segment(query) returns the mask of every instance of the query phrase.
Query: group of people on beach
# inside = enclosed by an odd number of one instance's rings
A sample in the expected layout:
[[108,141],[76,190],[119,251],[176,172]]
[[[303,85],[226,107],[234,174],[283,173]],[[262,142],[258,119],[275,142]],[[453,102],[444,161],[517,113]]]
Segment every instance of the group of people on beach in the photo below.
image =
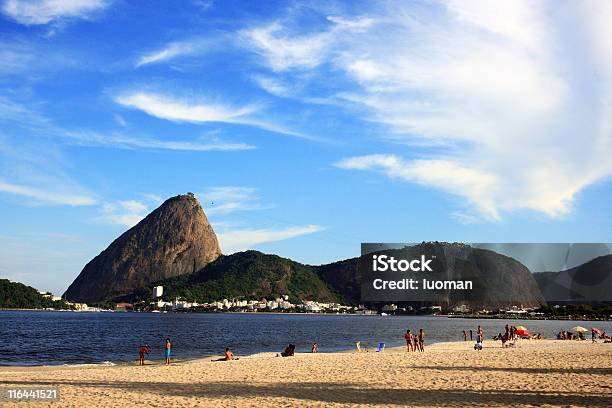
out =
[[[408,328],[403,336],[406,342],[407,352],[424,352],[425,331],[421,328],[417,334],[413,334]],[[544,338],[541,333],[530,335],[518,335],[516,327],[505,324],[505,334],[500,333],[492,338],[494,340],[500,340],[503,348],[507,342],[516,340],[520,338],[536,339],[539,340]],[[557,335],[557,340],[573,340],[578,339],[585,340],[584,333],[580,331],[577,336],[570,332],[562,330]],[[475,350],[482,350],[484,339],[484,330],[479,324],[476,330]],[[139,347],[140,366],[145,364],[145,355],[151,353],[151,348],[147,343]],[[592,341],[595,343],[597,338],[602,339],[606,342],[612,342],[611,337],[604,332],[601,333],[592,328]],[[171,352],[172,344],[168,337],[165,342],[165,365],[171,364]],[[223,361],[238,360],[228,346],[225,350],[223,357],[210,361]],[[277,354],[277,356],[284,357],[294,356],[296,346],[290,343],[282,352]],[[469,331],[463,330],[462,333],[464,342],[468,340],[468,332],[470,341],[474,341],[474,333],[471,328]],[[318,353],[318,345],[315,341],[311,347],[311,353]]]
[[[586,340],[585,336],[585,332],[579,330],[577,335],[569,331],[562,330],[557,333],[556,340]],[[611,337],[604,332],[601,332],[595,328],[591,328],[591,339],[594,344],[599,339],[604,340],[604,344],[611,341]]]
[[404,339],[405,339],[407,347],[407,352],[415,352],[417,351],[424,352],[424,348],[425,332],[421,327],[418,334],[413,334],[409,328],[404,335]]
[[[144,344],[139,347],[139,362],[140,366],[145,365],[145,355],[151,353],[151,348],[148,344]],[[171,347],[172,347],[170,339],[166,337],[165,344],[165,353],[164,351],[165,359],[165,364],[170,366],[171,354]]]
[[[283,352],[277,354],[277,357],[289,357],[294,356],[296,347],[295,345],[290,343],[285,349]],[[318,351],[318,344],[314,341],[311,346],[311,353],[317,353]]]

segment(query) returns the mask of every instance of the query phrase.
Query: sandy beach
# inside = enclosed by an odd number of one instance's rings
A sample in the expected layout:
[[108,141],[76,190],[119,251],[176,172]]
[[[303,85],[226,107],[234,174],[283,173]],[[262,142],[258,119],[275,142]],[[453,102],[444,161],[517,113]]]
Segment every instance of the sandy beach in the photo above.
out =
[[61,402],[47,405],[69,407],[100,406],[110,407],[143,406],[214,406],[235,407],[276,406],[281,407],[304,406],[382,406],[401,405],[426,406],[612,406],[612,344],[571,341],[523,341],[515,348],[502,349],[498,342],[488,341],[482,351],[473,351],[471,342],[440,343],[427,347],[425,353],[407,353],[401,348],[388,349],[382,353],[337,353],[299,354],[291,358],[278,358],[270,354],[262,354],[228,362],[214,362],[204,359],[164,366],[156,363],[141,367],[135,365],[63,367],[1,368],[1,387],[22,386],[45,387],[59,385],[61,394]]

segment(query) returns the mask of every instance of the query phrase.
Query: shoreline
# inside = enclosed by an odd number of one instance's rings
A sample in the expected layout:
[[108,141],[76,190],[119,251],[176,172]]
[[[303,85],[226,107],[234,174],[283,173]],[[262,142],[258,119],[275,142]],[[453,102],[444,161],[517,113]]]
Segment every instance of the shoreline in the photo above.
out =
[[[9,369],[57,369],[62,368],[66,369],[116,367],[139,367],[139,362],[137,358],[133,360],[122,361],[124,360],[96,362],[26,365],[0,365],[0,373]],[[453,341],[435,341],[425,344],[426,351],[439,351],[448,348],[454,350],[464,349],[471,350],[476,340],[457,340]],[[358,354],[377,354],[375,347],[368,348],[365,352],[358,352],[354,346],[350,348],[331,351],[321,351],[317,353],[303,352],[295,352],[295,356],[329,355],[353,353]],[[583,340],[531,339],[518,340],[519,345],[570,343],[582,344],[591,343],[590,339]],[[172,365],[213,362],[211,359],[219,359],[224,354],[216,354],[176,359],[172,359]],[[236,354],[237,359],[253,359],[277,357],[280,351],[257,351],[250,354]],[[483,348],[488,349],[502,349],[500,342],[489,338],[485,340]],[[399,346],[386,346],[383,353],[401,353],[406,351],[405,345]],[[144,366],[165,366],[165,359],[146,359]],[[609,346],[612,354],[612,343],[604,343]],[[604,344],[600,339],[598,343]]]
[[353,313],[327,313],[305,312],[245,312],[223,311],[200,312],[198,311],[171,311],[163,313],[159,313],[148,311],[107,310],[92,311],[88,310],[45,309],[20,309],[0,308],[0,311],[20,311],[43,312],[63,312],[86,313],[138,313],[166,315],[171,314],[225,314],[248,315],[294,315],[317,316],[349,316],[380,317],[432,317],[456,319],[464,319],[503,320],[533,320],[556,321],[598,321],[607,322],[612,321],[612,318],[597,318],[585,317],[569,318],[562,316],[554,317],[556,316],[530,316],[526,317],[507,315],[496,315],[492,316],[480,315],[464,315],[408,314],[392,314],[382,315],[377,313],[373,314]]

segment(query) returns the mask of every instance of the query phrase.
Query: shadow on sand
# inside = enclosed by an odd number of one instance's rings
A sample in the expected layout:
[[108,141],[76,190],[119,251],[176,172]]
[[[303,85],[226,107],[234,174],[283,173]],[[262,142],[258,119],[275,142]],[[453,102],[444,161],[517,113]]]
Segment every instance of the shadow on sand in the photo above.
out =
[[181,383],[150,382],[40,381],[17,382],[13,381],[0,381],[1,385],[56,386],[68,385],[77,387],[118,389],[146,394],[155,394],[171,397],[224,398],[229,400],[239,397],[245,398],[256,397],[279,397],[293,399],[300,401],[314,401],[326,403],[396,405],[429,405],[440,406],[475,405],[541,405],[566,406],[570,405],[608,407],[612,406],[612,394],[591,393],[585,392],[556,394],[540,391],[498,389],[466,390],[441,389],[437,390],[383,388],[374,388],[366,385],[316,382],[296,383],[286,382],[273,385],[265,385],[231,382]]

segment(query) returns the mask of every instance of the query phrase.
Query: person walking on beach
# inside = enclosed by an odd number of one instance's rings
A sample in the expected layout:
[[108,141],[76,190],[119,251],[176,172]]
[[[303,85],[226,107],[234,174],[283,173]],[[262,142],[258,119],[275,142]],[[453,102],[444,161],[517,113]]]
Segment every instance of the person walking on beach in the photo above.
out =
[[413,336],[410,330],[408,329],[405,334],[404,337],[406,342],[407,348],[407,352],[415,351],[414,350],[412,344],[413,340]]
[[171,342],[169,338],[166,338],[165,345],[165,363],[166,365],[170,365],[171,347]]
[[463,330],[462,332],[464,339],[464,341],[467,341],[467,334],[466,330]]
[[484,340],[484,332],[481,326],[479,325],[478,324],[477,333],[477,342],[481,343],[482,344]]
[[146,344],[139,347],[139,353],[140,361],[139,363],[142,367],[144,364],[145,358],[145,354],[148,354],[151,350],[149,345],[147,344]]
[[418,338],[419,350],[422,352],[424,352],[424,344],[425,334],[422,328],[419,331]]

